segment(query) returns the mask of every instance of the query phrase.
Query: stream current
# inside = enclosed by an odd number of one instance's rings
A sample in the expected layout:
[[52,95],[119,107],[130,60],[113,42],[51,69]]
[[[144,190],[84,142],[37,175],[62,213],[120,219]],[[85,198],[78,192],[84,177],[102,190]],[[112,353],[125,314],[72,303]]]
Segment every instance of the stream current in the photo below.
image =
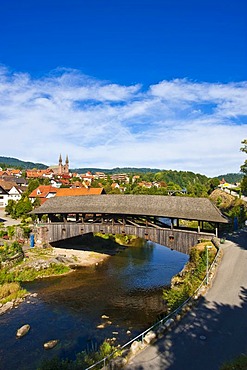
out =
[[[146,242],[143,246],[128,247],[96,266],[81,268],[65,276],[48,278],[23,285],[28,291],[38,293],[37,298],[33,297],[29,298],[17,308],[12,310],[0,317],[0,370],[35,370],[42,361],[55,357],[75,359],[77,353],[85,349],[90,350],[97,347],[106,338],[116,338],[116,344],[123,344],[153,324],[164,310],[164,304],[162,298],[162,290],[164,286],[169,285],[172,277],[180,271],[188,260],[188,256],[154,243]],[[16,339],[16,330],[24,324],[29,324],[31,328],[28,334],[20,339]],[[53,339],[59,339],[59,344],[51,350],[44,350],[43,343]]]

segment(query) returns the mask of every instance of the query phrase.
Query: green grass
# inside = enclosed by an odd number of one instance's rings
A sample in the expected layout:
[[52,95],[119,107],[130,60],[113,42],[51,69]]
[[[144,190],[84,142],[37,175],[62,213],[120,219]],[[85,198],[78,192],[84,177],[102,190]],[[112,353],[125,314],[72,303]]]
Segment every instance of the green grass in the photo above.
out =
[[27,291],[26,290],[21,288],[20,284],[16,282],[11,282],[13,283],[5,283],[2,285],[0,285],[0,303],[3,304],[9,301],[15,300],[18,298],[24,298],[27,293]]
[[52,276],[56,275],[60,275],[66,273],[70,271],[70,268],[61,264],[52,264],[46,269],[44,269],[37,271],[33,268],[23,268],[23,270],[21,265],[17,266],[15,270],[9,271],[5,269],[0,270],[0,284],[15,282],[21,282],[32,281],[36,279]]

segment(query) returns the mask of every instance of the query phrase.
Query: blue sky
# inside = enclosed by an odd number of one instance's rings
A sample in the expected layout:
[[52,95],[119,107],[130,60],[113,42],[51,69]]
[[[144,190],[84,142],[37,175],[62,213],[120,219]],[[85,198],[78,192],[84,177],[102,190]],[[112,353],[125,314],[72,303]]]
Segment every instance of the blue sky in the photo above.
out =
[[56,163],[60,152],[64,158],[68,153],[71,167],[96,167],[111,168],[116,166],[147,167],[193,171],[212,176],[230,172],[237,172],[245,159],[244,153],[240,152],[241,141],[247,137],[247,2],[243,0],[98,0],[10,0],[6,1],[0,0],[0,130],[5,139],[1,144],[1,155],[51,164]]

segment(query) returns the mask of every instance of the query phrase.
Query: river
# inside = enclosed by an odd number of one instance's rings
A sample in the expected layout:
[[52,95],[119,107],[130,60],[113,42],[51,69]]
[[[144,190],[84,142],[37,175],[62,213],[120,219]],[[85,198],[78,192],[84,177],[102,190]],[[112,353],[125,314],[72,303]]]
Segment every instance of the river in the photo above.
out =
[[[188,256],[154,243],[146,242],[144,246],[136,247],[129,247],[96,266],[79,269],[65,276],[49,278],[25,284],[25,288],[32,292],[38,292],[37,298],[33,297],[28,299],[17,308],[0,317],[0,370],[35,370],[40,362],[54,357],[74,359],[77,353],[85,349],[89,350],[96,347],[106,338],[116,338],[116,344],[123,344],[153,324],[164,309],[162,298],[162,290],[165,285],[169,285],[171,278],[180,271],[188,260]],[[16,340],[16,330],[26,323],[30,324],[32,330],[25,336]],[[59,339],[59,344],[51,350],[42,349],[44,342],[52,339]],[[101,318],[105,315],[109,318]]]

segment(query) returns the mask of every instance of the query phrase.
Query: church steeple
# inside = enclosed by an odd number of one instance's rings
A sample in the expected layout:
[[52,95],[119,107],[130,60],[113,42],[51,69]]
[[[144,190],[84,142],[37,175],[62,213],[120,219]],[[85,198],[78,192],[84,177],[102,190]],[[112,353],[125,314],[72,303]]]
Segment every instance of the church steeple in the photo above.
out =
[[66,159],[64,167],[64,171],[67,175],[69,172],[69,162],[68,155],[66,155]]
[[69,162],[68,155],[66,155],[66,160],[64,165],[62,162],[62,158],[61,153],[59,157],[58,169],[57,173],[60,175],[67,174],[69,174]]

